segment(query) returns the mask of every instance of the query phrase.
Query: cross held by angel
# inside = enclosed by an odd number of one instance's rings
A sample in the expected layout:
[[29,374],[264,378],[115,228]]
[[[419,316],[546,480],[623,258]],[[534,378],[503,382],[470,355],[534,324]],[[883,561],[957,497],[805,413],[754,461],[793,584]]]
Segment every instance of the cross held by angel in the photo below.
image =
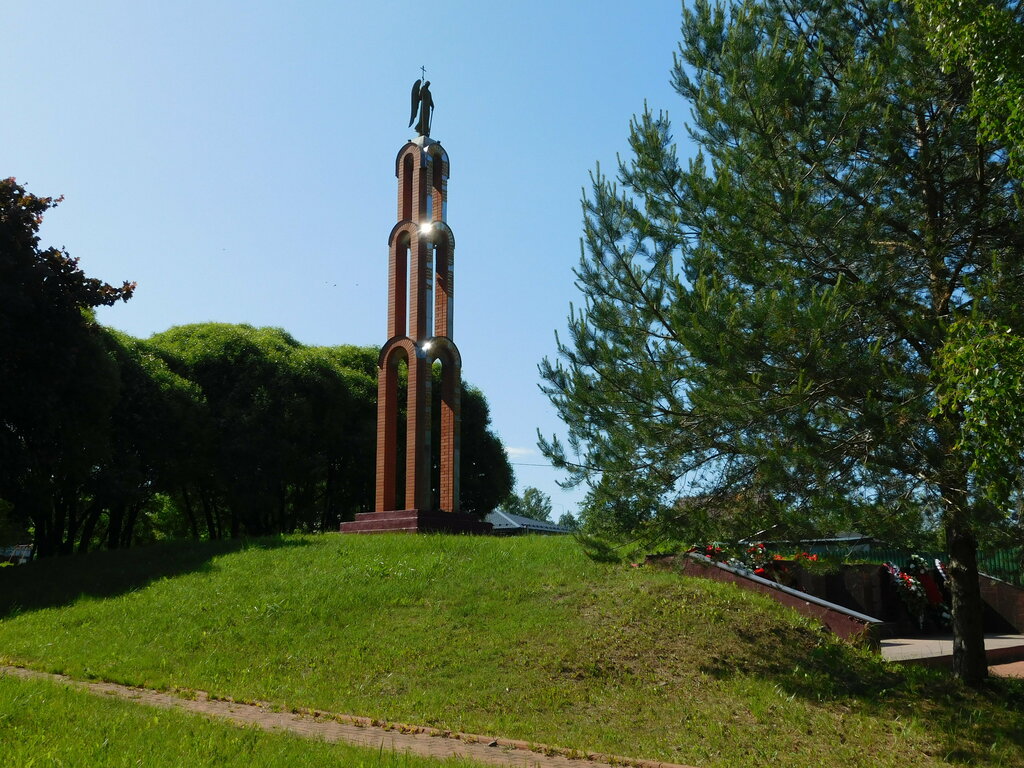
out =
[[[413,83],[411,98],[411,114],[409,124],[410,128],[415,120],[417,135],[429,137],[430,128],[434,104],[429,88],[431,82],[418,79]],[[416,120],[418,111],[419,121]]]

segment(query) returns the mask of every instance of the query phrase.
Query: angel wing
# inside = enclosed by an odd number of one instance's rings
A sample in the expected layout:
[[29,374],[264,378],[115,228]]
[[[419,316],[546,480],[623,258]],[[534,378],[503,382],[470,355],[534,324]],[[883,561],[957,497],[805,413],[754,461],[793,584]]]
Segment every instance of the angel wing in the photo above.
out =
[[409,123],[409,127],[411,127],[416,119],[420,100],[420,90],[421,80],[417,79],[412,87],[411,100],[411,115]]

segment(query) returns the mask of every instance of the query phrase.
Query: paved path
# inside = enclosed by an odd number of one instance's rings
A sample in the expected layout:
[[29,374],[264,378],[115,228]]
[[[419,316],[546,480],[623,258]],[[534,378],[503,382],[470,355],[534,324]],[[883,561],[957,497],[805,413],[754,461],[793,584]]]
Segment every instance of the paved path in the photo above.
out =
[[[918,662],[944,664],[952,661],[952,635],[919,638],[906,638],[883,640],[881,644],[881,653],[885,659],[900,662]],[[985,645],[990,661],[989,671],[991,675],[1024,678],[1024,635],[985,635]]]
[[[881,653],[884,658],[895,661],[952,657],[952,635],[918,638],[905,638],[881,640]],[[996,651],[995,656],[1013,653],[1008,649],[1021,648],[1021,658],[1024,658],[1024,635],[985,635],[985,647],[988,652]]]
[[182,698],[173,694],[109,683],[79,681],[64,676],[0,665],[0,675],[58,681],[98,694],[112,695],[154,707],[185,710],[246,725],[254,725],[267,731],[284,731],[329,742],[344,742],[372,748],[439,758],[458,757],[494,765],[521,768],[647,768],[693,768],[688,766],[597,754],[575,755],[569,751],[515,740],[501,739],[393,723],[382,723],[364,718],[317,711],[298,713],[275,711],[266,704],[247,704],[209,698],[204,692],[196,692],[195,698]]
[[990,674],[998,676],[1007,677],[1024,678],[1024,660],[1010,663],[993,665],[989,667]]

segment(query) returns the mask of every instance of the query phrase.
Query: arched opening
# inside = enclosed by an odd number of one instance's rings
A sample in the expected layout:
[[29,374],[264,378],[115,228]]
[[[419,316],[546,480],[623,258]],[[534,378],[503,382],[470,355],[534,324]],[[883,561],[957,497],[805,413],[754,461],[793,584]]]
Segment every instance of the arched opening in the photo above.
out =
[[421,161],[422,165],[420,180],[420,187],[422,198],[421,204],[422,210],[422,222],[430,222],[433,218],[433,196],[427,182],[432,178],[432,156],[428,153],[423,153]]
[[441,213],[440,220],[444,220],[446,215],[446,203],[444,199],[444,182],[443,175],[444,165],[442,157],[433,157],[431,198],[437,198],[437,202],[441,207]]
[[439,339],[433,339],[432,344],[441,346],[431,366],[431,455],[430,478],[431,500],[434,509],[449,512],[459,512],[459,488],[460,368],[457,358],[451,354],[451,349]]
[[413,275],[413,250],[409,233],[405,231],[401,242],[402,246],[400,250],[400,262],[402,266],[402,274],[401,279],[403,287],[403,295],[401,299],[401,305],[404,316],[403,320],[396,335],[402,335],[411,336],[412,309]]
[[426,242],[426,256],[423,266],[424,273],[423,286],[424,294],[422,298],[423,302],[424,320],[423,333],[428,336],[433,335],[434,321],[434,256],[436,249],[435,242],[431,239]]
[[441,436],[442,428],[442,398],[443,364],[442,360],[438,359],[431,364],[432,389],[431,416],[431,470],[430,481],[432,509],[445,511],[441,501],[441,480],[442,446]]
[[397,408],[398,416],[394,431],[395,435],[396,456],[394,472],[395,492],[395,509],[405,509],[409,508],[406,497],[406,468],[408,421],[408,359],[403,349],[401,356],[395,362],[395,372],[397,384]]
[[393,286],[394,294],[393,299],[394,324],[391,332],[392,336],[408,336],[409,305],[410,299],[410,277],[411,239],[408,231],[402,231],[397,235],[394,246],[394,282]]
[[401,201],[399,221],[412,219],[413,181],[413,158],[411,154],[406,154],[402,166],[401,191]]
[[436,322],[433,326],[433,335],[451,338],[452,334],[451,299],[452,278],[451,269],[451,244],[446,234],[440,234],[436,237],[434,252],[435,294],[434,301]]
[[408,399],[407,392],[409,352],[402,343],[384,350],[379,364],[378,381],[377,495],[376,504],[377,511],[388,511],[405,508],[405,464],[407,428],[406,416]]

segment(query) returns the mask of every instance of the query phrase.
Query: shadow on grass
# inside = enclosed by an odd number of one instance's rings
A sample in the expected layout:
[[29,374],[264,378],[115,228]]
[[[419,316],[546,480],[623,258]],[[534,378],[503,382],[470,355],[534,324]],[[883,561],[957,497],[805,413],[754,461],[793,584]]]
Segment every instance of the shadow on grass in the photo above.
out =
[[818,704],[850,707],[888,721],[920,721],[945,752],[940,756],[949,762],[976,765],[1024,765],[1024,759],[1015,758],[1009,764],[1004,761],[1006,755],[1024,756],[1024,679],[992,678],[975,690],[956,681],[949,670],[884,662],[879,656],[832,640],[823,629],[820,634],[800,628],[772,626],[745,632],[740,643],[702,663],[701,671],[720,679],[749,676],[771,679],[784,693]]
[[99,551],[79,556],[48,558],[20,566],[0,568],[0,620],[19,613],[66,605],[82,597],[112,597],[140,589],[157,580],[210,569],[210,561],[215,557],[252,548],[269,549],[310,545],[308,540],[276,537],[198,542],[192,541],[168,542],[123,550]]

